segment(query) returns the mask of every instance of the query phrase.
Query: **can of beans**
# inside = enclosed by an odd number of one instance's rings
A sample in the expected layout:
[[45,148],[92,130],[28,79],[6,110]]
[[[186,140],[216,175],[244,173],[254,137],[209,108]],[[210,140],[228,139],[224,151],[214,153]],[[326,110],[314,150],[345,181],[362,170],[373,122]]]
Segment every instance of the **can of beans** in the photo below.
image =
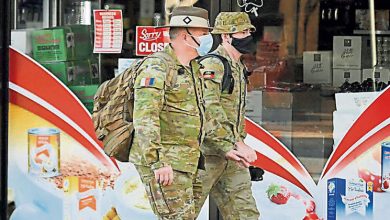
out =
[[59,175],[60,163],[60,130],[53,128],[33,128],[28,130],[28,173],[42,177],[51,177]]

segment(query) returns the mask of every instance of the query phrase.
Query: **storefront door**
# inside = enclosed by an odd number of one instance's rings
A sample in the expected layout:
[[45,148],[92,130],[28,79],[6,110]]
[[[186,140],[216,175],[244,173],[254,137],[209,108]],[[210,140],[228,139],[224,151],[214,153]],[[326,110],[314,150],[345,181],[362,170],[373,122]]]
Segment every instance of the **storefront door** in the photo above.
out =
[[9,31],[9,1],[1,1],[0,10],[0,28],[0,82],[0,133],[0,210],[2,210],[0,213],[0,219],[6,219],[7,213],[7,163],[7,134],[8,122],[7,124],[8,116],[8,59]]

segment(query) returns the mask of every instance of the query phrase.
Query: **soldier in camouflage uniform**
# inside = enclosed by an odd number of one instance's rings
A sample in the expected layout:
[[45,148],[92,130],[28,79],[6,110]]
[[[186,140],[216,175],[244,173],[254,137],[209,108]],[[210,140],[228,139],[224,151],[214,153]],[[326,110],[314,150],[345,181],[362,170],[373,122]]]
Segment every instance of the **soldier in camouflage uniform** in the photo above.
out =
[[[255,151],[244,143],[243,141],[246,136],[244,115],[245,111],[246,79],[244,73],[245,67],[241,60],[242,54],[250,53],[254,52],[255,46],[250,32],[255,31],[255,27],[251,23],[247,14],[243,12],[221,12],[217,17],[212,34],[216,34],[220,35],[222,39],[222,43],[213,53],[223,56],[230,64],[234,81],[234,86],[231,94],[227,91],[221,91],[224,70],[221,59],[214,57],[206,58],[201,61],[203,77],[205,81],[205,91],[204,96],[206,107],[206,118],[208,123],[206,126],[206,136],[203,144],[201,148],[205,158],[206,173],[202,177],[204,195],[197,205],[201,206],[208,194],[214,199],[224,219],[239,219],[243,220],[258,219],[260,215],[254,199],[252,195],[250,174],[247,166],[257,158]],[[240,152],[243,154],[235,154],[241,158],[232,157],[230,154]],[[242,166],[241,162],[246,165]]]
[[[134,126],[135,130],[133,144],[130,153],[130,162],[135,164],[145,188],[154,213],[161,219],[195,219],[197,211],[193,202],[200,199],[202,192],[199,176],[198,164],[200,156],[200,149],[204,136],[204,123],[203,80],[200,75],[199,66],[195,59],[198,55],[198,48],[204,47],[204,36],[213,39],[209,33],[208,12],[203,9],[195,7],[178,7],[173,12],[169,27],[171,42],[164,50],[172,59],[173,65],[163,62],[158,58],[147,58],[141,66],[134,87],[135,94],[134,99]],[[169,69],[175,67],[174,76],[168,76]]]

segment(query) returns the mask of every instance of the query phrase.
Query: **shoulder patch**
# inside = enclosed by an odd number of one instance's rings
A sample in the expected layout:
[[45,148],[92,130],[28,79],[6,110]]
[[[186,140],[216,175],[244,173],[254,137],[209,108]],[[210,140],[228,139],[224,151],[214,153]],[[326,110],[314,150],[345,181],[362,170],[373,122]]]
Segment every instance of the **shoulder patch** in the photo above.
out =
[[155,78],[145,77],[140,80],[140,85],[141,87],[145,87],[154,86],[155,82]]

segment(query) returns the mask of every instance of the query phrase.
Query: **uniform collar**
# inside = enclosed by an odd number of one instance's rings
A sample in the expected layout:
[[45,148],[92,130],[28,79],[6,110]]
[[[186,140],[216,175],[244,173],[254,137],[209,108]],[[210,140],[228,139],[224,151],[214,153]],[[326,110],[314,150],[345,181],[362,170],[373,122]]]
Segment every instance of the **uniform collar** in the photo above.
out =
[[[163,51],[172,57],[174,61],[176,66],[180,66],[185,68],[186,69],[191,72],[188,66],[183,66],[178,59],[173,49],[171,44],[168,44],[164,49]],[[197,59],[194,59],[190,61],[190,65],[192,66],[193,72],[197,72],[200,68],[200,66],[196,60]]]
[[171,45],[172,44],[168,44],[164,49],[163,51],[172,57],[174,61],[177,66],[181,66],[181,64],[178,59]]

